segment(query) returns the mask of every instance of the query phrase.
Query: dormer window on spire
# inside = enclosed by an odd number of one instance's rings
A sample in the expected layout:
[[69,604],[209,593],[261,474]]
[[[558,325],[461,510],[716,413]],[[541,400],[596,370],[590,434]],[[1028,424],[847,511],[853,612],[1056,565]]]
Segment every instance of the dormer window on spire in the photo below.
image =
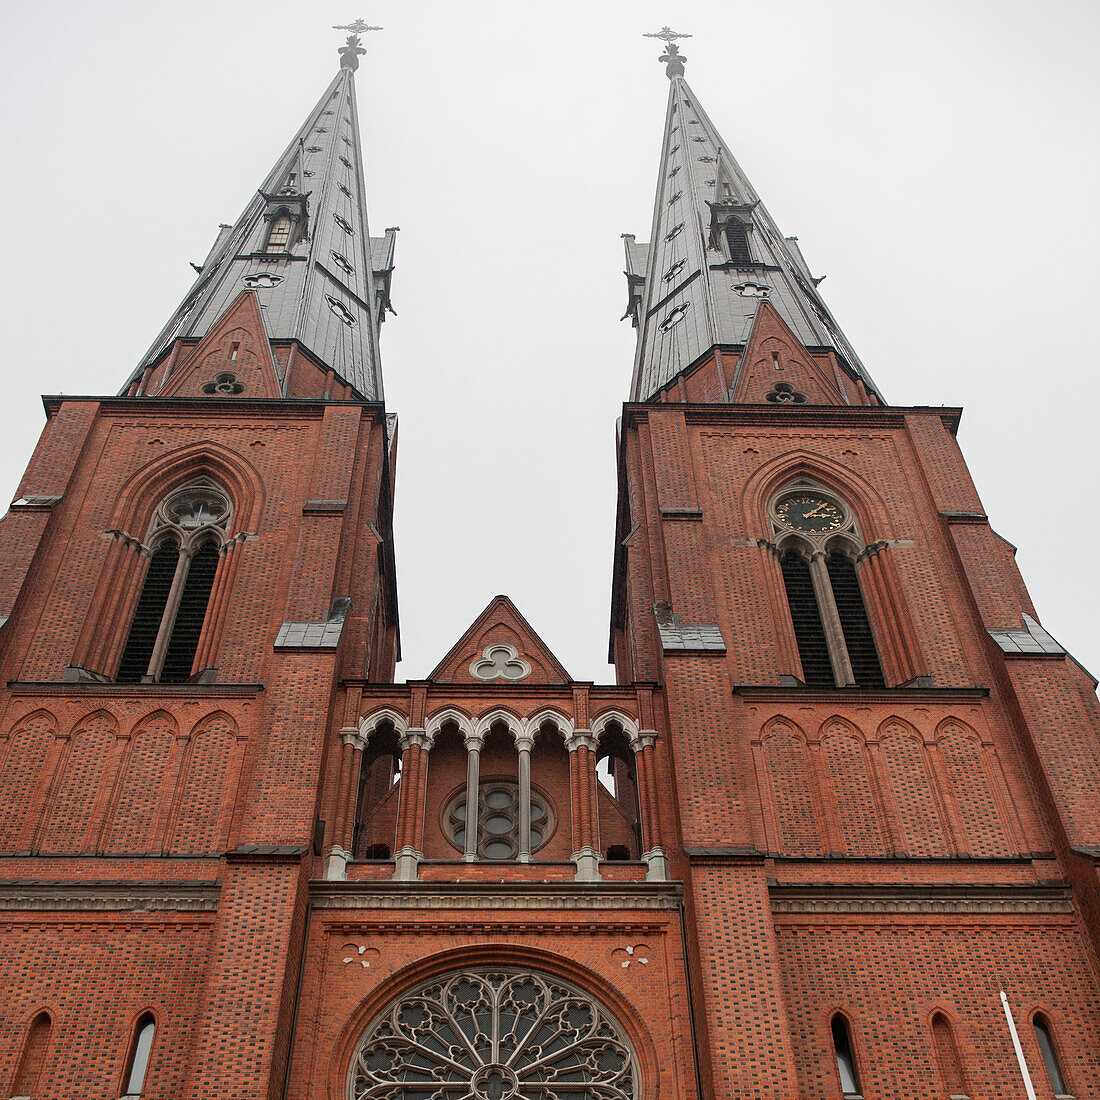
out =
[[736,218],[731,218],[726,224],[724,233],[730,262],[736,265],[748,265],[753,262],[749,244],[747,230],[745,224]]
[[264,251],[270,253],[284,253],[288,251],[291,233],[293,228],[293,222],[289,214],[285,211],[280,211],[270,225]]

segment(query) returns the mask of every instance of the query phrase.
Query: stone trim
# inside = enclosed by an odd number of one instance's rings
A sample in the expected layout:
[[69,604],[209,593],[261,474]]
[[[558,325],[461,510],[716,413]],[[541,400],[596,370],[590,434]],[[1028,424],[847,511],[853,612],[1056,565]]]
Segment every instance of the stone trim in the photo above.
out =
[[868,886],[846,887],[777,885],[770,887],[771,910],[775,914],[990,915],[1066,915],[1075,912],[1071,890],[1063,887],[950,887]]
[[0,911],[119,911],[142,912],[176,911],[185,912],[215,912],[218,907],[220,884],[212,881],[183,882],[150,884],[137,882],[90,882],[82,883],[40,880],[26,881],[0,881]]
[[373,909],[427,911],[476,909],[505,911],[524,910],[673,910],[679,907],[682,890],[680,883],[638,883],[625,887],[618,883],[474,883],[467,884],[414,882],[404,886],[392,880],[385,882],[328,881],[314,880],[309,887],[312,906],[318,909]]

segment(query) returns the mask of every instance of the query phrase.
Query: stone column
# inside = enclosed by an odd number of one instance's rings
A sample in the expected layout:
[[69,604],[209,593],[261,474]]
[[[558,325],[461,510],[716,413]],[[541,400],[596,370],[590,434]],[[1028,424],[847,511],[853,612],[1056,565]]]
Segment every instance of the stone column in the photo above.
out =
[[666,881],[669,876],[668,862],[661,843],[655,764],[655,746],[657,735],[654,730],[641,730],[631,738],[631,746],[634,750],[638,792],[639,815],[641,820],[643,851],[640,858],[647,864],[647,881]]
[[834,598],[824,553],[816,550],[810,559],[810,572],[816,598],[829,649],[830,658],[837,687],[855,686],[855,681],[849,658],[839,615]]
[[579,821],[574,822],[574,843],[580,842],[578,848],[571,857],[576,866],[575,879],[579,881],[598,881],[601,877],[599,870],[600,857],[595,847],[595,839],[598,826],[598,810],[596,800],[595,752],[598,742],[589,729],[575,730],[566,740],[566,746],[569,752],[571,787],[576,793],[574,801]]
[[332,824],[332,842],[327,851],[324,874],[326,880],[346,880],[346,865],[352,854],[350,847],[345,846],[349,811],[357,799],[358,783],[353,781],[359,776],[363,752],[368,742],[355,728],[346,728],[339,731],[342,744],[340,764]]
[[483,737],[471,732],[465,738],[465,745],[467,752],[466,811],[464,859],[467,863],[477,861],[477,844],[479,824],[479,794],[480,754],[484,741]]
[[515,739],[518,755],[519,816],[518,827],[519,849],[518,861],[526,863],[531,861],[531,834],[530,830],[531,808],[531,752],[534,742],[534,736],[528,733],[516,735]]
[[418,864],[424,857],[418,846],[422,843],[424,806],[427,776],[428,756],[432,741],[423,728],[410,728],[400,739],[402,754],[402,771],[396,834],[397,849],[394,854],[395,870],[392,878],[401,881],[412,881],[418,879]]
[[195,548],[180,546],[176,568],[162,616],[146,674],[141,678],[143,683],[158,682],[180,602],[192,555]]

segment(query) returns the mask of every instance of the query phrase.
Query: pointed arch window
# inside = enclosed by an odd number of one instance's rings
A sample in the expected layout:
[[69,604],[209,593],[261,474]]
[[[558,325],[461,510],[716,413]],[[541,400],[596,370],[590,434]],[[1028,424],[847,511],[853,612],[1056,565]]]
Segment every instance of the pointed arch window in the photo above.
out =
[[953,1099],[967,1096],[967,1088],[960,1054],[950,1022],[943,1013],[937,1011],[932,1020],[932,1027],[935,1055],[948,1096]]
[[43,1069],[49,1048],[52,1029],[52,1020],[48,1011],[43,1010],[34,1017],[29,1028],[16,1074],[14,1088],[14,1096],[29,1096],[38,1092]]
[[783,581],[805,684],[818,687],[851,686],[882,688],[886,683],[857,572],[857,558],[862,546],[851,508],[808,482],[788,487],[775,497],[769,509]]
[[857,1066],[848,1022],[842,1013],[838,1013],[833,1016],[831,1023],[831,1030],[837,1069],[843,1095],[847,1098],[861,1097]]
[[745,224],[736,218],[731,218],[726,224],[724,233],[728,250],[730,263],[741,265],[747,265],[753,262],[749,244],[747,230]]
[[135,1027],[131,1043],[124,1084],[125,1091],[123,1100],[132,1100],[142,1095],[147,1074],[156,1028],[155,1019],[152,1014],[147,1012],[140,1017]]
[[281,209],[270,224],[264,251],[270,253],[284,253],[289,250],[290,240],[293,227],[293,220],[287,211]]
[[157,509],[145,544],[152,548],[145,578],[122,653],[115,680],[124,683],[152,682],[181,683],[190,678],[231,512],[229,497],[213,483],[203,479],[175,491]]
[[1033,1020],[1033,1027],[1052,1090],[1057,1098],[1067,1097],[1070,1095],[1058,1058],[1049,1020],[1041,1013],[1037,1013]]

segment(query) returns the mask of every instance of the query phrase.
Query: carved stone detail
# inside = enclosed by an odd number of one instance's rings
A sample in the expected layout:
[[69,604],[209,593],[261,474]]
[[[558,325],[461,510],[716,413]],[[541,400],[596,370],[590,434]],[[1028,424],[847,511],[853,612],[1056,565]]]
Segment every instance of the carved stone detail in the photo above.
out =
[[10,882],[0,883],[0,911],[114,911],[155,912],[159,911],[212,912],[217,910],[220,887],[213,883],[142,884],[138,883],[88,883]]

